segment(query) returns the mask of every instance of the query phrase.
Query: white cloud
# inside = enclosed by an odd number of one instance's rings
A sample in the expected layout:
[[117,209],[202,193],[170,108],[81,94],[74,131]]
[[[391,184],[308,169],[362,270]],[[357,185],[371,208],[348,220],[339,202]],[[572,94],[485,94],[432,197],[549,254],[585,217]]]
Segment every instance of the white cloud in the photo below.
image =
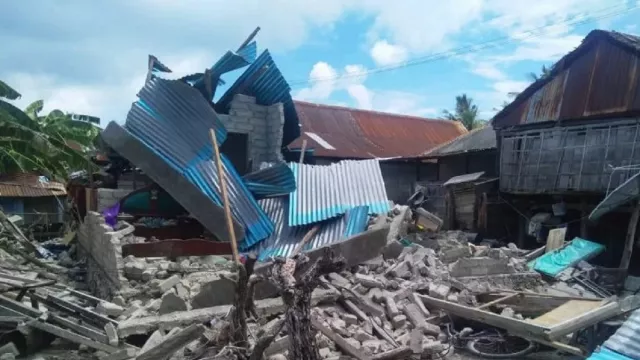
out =
[[309,80],[312,85],[309,87],[301,89],[296,96],[298,98],[302,100],[324,100],[329,98],[333,94],[336,85],[337,71],[329,64],[321,61],[316,63],[313,67],[309,75]]
[[498,68],[498,64],[490,62],[478,62],[472,65],[472,72],[485,78],[495,80],[501,80],[507,77],[505,73]]
[[505,80],[503,81],[498,81],[493,84],[493,89],[500,95],[506,97],[510,93],[516,93],[520,92],[530,85],[530,82],[522,81]]
[[383,66],[390,65],[395,65],[403,62],[407,60],[408,55],[407,51],[404,47],[388,43],[386,40],[380,40],[375,43],[371,49],[370,54],[373,59],[377,65]]

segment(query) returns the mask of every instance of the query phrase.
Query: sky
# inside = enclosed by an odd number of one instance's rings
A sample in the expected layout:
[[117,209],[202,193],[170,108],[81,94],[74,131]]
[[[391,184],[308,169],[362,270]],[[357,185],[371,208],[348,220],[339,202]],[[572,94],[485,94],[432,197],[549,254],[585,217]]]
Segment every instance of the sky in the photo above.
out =
[[[236,49],[257,25],[261,27],[257,39],[259,51],[269,49],[277,65],[291,86],[294,99],[434,118],[455,106],[455,95],[468,94],[478,106],[481,118],[488,120],[513,92],[521,91],[531,83],[529,72],[539,73],[543,65],[549,66],[577,46],[590,30],[601,29],[640,34],[640,0],[325,0],[321,1],[305,0],[121,0],[99,1],[73,0],[22,0],[4,3],[0,15],[0,78],[24,95],[16,103],[21,108],[38,99],[45,100],[45,110],[58,109],[68,112],[100,116],[103,127],[110,121],[123,122],[146,77],[148,54],[153,54],[174,71],[173,77],[199,72],[210,66],[226,51]],[[230,84],[239,75],[236,71],[223,78]]]

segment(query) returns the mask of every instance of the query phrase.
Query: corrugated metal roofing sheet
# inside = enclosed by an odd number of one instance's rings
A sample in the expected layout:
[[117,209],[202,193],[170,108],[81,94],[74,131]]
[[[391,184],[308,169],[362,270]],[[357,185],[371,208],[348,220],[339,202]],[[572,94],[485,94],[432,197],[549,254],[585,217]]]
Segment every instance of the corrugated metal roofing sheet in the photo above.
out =
[[639,172],[609,193],[594,209],[589,216],[589,220],[595,221],[604,215],[640,196],[640,172]]
[[244,175],[243,179],[249,190],[258,198],[270,197],[284,195],[293,192],[296,188],[296,182],[292,171],[286,163],[282,162],[248,174]]
[[64,184],[58,182],[46,180],[48,179],[35,173],[14,173],[12,174],[4,174],[0,175],[0,197],[36,197],[59,196],[65,196],[67,193]]
[[285,122],[283,128],[283,146],[287,145],[300,136],[300,132],[298,116],[290,92],[291,88],[278,68],[267,49],[244,71],[244,72],[216,103],[216,110],[220,113],[228,113],[231,101],[236,94],[243,94],[254,96],[258,104],[267,106],[282,102],[284,112]]
[[460,154],[470,152],[496,149],[496,134],[493,128],[489,124],[487,126],[473,130],[456,138],[438,146],[426,152],[423,156],[432,158]]
[[603,345],[607,348],[612,350],[619,354],[624,355],[632,359],[640,359],[640,310],[635,310],[623,324]]
[[[181,82],[156,78],[149,81],[139,93],[140,100],[132,105],[125,124],[126,129],[142,141],[191,182],[199,187],[203,196],[221,206],[218,177],[212,157],[213,150],[208,130],[214,128],[219,145],[223,143],[226,137],[226,131],[213,109],[197,90]],[[246,238],[239,244],[241,248],[245,249],[268,237],[273,231],[273,224],[259,206],[230,162],[223,156],[223,167],[228,184],[230,205],[234,216],[246,229]]]
[[405,115],[385,113],[351,108],[317,104],[300,101],[295,101],[295,107],[299,117],[303,135],[288,147],[294,149],[300,148],[304,139],[308,140],[308,146],[313,147],[315,156],[324,157],[349,158],[415,157],[419,156],[434,147],[468,132],[460,123],[446,120],[429,119]]
[[478,172],[474,173],[455,176],[451,178],[442,185],[444,186],[465,183],[475,181],[479,179],[484,175],[484,171],[480,172]]
[[297,188],[291,195],[291,200],[289,206],[289,224],[295,226],[313,223],[332,218],[345,213],[349,209],[360,206],[368,206],[370,213],[376,214],[389,212],[390,208],[380,167],[377,160],[346,160],[326,166],[293,163],[289,164],[296,178]]
[[638,360],[638,358],[630,358],[623,355],[617,353],[602,346],[599,350],[591,354],[587,360]]
[[[289,226],[287,219],[289,196],[283,196],[258,201],[275,225],[275,230],[270,238],[258,244],[251,250],[257,252],[259,261],[266,261],[275,257],[286,257],[290,256],[298,244],[312,227],[311,225],[301,226]],[[364,206],[351,209],[343,216],[323,222],[320,228],[316,234],[302,250],[306,251],[322,247],[358,234],[364,231],[368,223],[368,208]]]
[[[239,69],[248,65],[256,60],[256,56],[257,46],[255,42],[252,42],[236,52],[228,51],[211,67],[211,79],[219,79],[219,84],[225,82],[218,78],[225,73]],[[204,77],[201,77],[192,85],[197,88],[204,87]]]

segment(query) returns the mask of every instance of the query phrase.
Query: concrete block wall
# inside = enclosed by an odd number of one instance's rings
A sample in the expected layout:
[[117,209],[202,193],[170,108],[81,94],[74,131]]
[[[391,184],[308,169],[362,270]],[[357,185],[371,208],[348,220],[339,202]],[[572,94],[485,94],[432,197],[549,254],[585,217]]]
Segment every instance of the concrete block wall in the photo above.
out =
[[101,212],[105,209],[113,205],[132,191],[131,189],[118,189],[99,188],[97,191],[97,211]]
[[123,275],[124,265],[121,252],[121,242],[122,238],[133,233],[133,226],[125,223],[117,226],[123,230],[114,231],[110,226],[106,224],[102,215],[96,212],[88,212],[78,231],[78,240],[82,254],[86,257],[87,265],[87,284],[91,292],[96,296],[105,299],[110,299],[117,294],[126,280]]
[[247,95],[237,94],[231,102],[228,116],[220,116],[221,120],[229,132],[247,134],[249,143],[249,156],[252,161],[252,170],[258,170],[261,162],[273,162],[282,160],[282,156],[281,152],[284,120],[284,113],[282,104],[280,103],[269,106],[258,105],[255,98]]

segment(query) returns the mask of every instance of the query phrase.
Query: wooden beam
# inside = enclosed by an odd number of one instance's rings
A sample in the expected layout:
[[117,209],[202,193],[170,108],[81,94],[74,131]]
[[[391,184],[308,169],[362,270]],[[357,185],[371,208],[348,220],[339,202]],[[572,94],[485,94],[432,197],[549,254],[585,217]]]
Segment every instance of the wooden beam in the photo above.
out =
[[542,326],[531,324],[527,322],[511,318],[506,317],[482,310],[465,306],[423,295],[419,295],[419,298],[429,307],[439,308],[454,315],[462,317],[471,320],[480,322],[506,330],[511,333],[525,337],[532,336],[544,338],[550,329]]
[[517,293],[513,293],[494,300],[476,307],[478,309],[485,309],[489,308],[494,305],[498,304],[516,297],[520,296],[521,295]]

